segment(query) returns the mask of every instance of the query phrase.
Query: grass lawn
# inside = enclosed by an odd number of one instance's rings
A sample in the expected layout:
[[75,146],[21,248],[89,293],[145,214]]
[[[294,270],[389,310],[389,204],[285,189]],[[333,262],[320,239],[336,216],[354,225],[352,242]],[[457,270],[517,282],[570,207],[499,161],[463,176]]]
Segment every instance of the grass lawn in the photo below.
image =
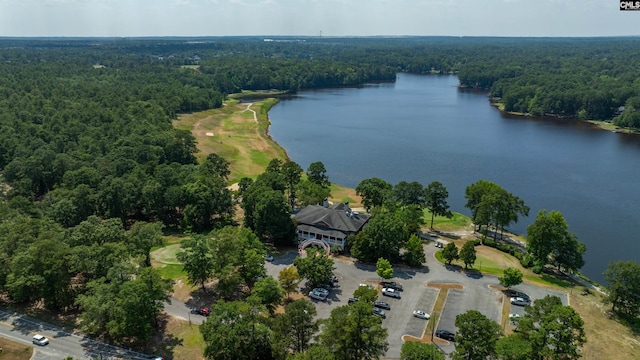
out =
[[278,102],[274,99],[266,99],[251,103],[241,103],[236,100],[227,101],[222,108],[209,110],[201,112],[180,115],[173,125],[179,129],[190,130],[196,139],[198,152],[197,156],[200,162],[210,153],[216,153],[229,161],[231,173],[229,179],[231,183],[237,182],[242,177],[255,177],[264,171],[269,161],[274,158],[285,160],[287,156],[284,150],[266,134],[269,124],[266,110]]
[[[434,216],[433,226],[434,230],[441,231],[452,231],[464,229],[472,225],[471,219],[467,216],[457,212],[453,212],[453,217],[449,218],[442,216]],[[424,209],[423,211],[426,228],[431,226],[431,218],[432,214],[428,209]]]
[[0,338],[0,348],[3,350],[0,353],[0,359],[5,360],[28,360],[32,358],[33,352],[33,348],[30,346],[10,340],[6,338]]

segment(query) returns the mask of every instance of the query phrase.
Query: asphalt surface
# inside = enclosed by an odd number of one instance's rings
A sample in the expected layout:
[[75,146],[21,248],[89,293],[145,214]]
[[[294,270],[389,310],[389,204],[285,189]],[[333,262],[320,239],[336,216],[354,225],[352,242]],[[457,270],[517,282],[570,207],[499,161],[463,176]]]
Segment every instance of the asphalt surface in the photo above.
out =
[[[135,352],[103,343],[78,334],[74,334],[64,329],[34,319],[27,316],[8,311],[0,308],[0,336],[36,348],[32,360],[58,360],[70,357],[77,359],[127,359],[136,360],[149,359],[148,355]],[[33,345],[32,340],[34,334],[44,335],[50,340],[50,344],[43,346]]]
[[[456,332],[455,321],[456,316],[469,310],[477,310],[500,324],[503,304],[510,307],[510,312],[523,315],[525,309],[520,306],[512,306],[501,292],[490,287],[500,285],[497,277],[476,273],[468,274],[455,267],[448,267],[438,262],[433,256],[436,250],[435,243],[426,243],[424,248],[427,261],[423,269],[401,268],[394,268],[394,280],[403,285],[402,299],[396,299],[380,295],[379,299],[391,304],[391,310],[385,310],[387,316],[381,323],[388,331],[389,350],[384,358],[389,359],[399,359],[403,334],[419,337],[430,334],[432,330],[441,329]],[[376,274],[374,265],[361,264],[346,258],[336,258],[335,263],[335,273],[339,280],[337,288],[332,289],[325,302],[312,300],[316,305],[318,319],[329,318],[332,309],[345,304],[362,282],[378,287],[380,279]],[[438,323],[433,329],[427,329],[427,321],[413,316],[413,310],[421,310],[431,314],[439,290],[426,285],[430,283],[452,283],[462,285],[462,290],[450,289]],[[286,267],[291,265],[299,253],[292,251],[277,257],[271,262],[266,263],[267,274],[277,279],[279,272]],[[529,294],[532,301],[548,295],[558,295],[566,305],[567,295],[528,284],[520,284],[513,289]],[[448,355],[455,350],[455,343],[438,346]],[[302,283],[299,290],[306,294],[310,289],[305,288],[306,284]],[[514,325],[505,323],[503,327]]]
[[[379,295],[379,299],[390,304],[392,310],[385,310],[387,318],[382,320],[382,324],[388,331],[389,350],[384,358],[389,359],[399,359],[404,334],[419,337],[424,334],[429,335],[431,330],[443,329],[455,332],[455,316],[473,308],[499,323],[503,302],[508,301],[501,292],[489,287],[499,284],[497,277],[483,275],[478,273],[470,275],[453,268],[442,265],[433,256],[437,249],[432,242],[424,246],[427,262],[422,269],[394,268],[394,280],[403,285],[404,290],[401,294],[401,300]],[[75,359],[128,359],[135,360],[148,359],[149,355],[142,354],[106,344],[23,315],[0,309],[0,336],[35,347],[34,360],[62,359],[69,356]],[[345,305],[361,282],[378,287],[380,279],[375,272],[375,266],[357,263],[347,258],[336,258],[335,263],[335,273],[339,280],[337,288],[332,289],[326,301],[313,301],[316,305],[318,319],[328,318],[333,308]],[[439,290],[427,286],[428,283],[453,283],[462,285],[462,290],[450,289],[438,324],[432,329],[427,329],[427,321],[413,316],[413,310],[421,310],[431,314]],[[192,308],[174,298],[170,303],[165,304],[165,313],[198,324],[202,323],[205,317],[192,313]],[[299,253],[292,251],[277,257],[272,261],[266,263],[267,274],[277,279],[279,272],[286,267],[291,265]],[[567,295],[528,284],[521,284],[514,288],[529,295],[533,301],[548,295],[555,295],[561,298],[563,303],[567,304]],[[50,344],[45,346],[32,345],[32,336],[39,333],[50,339]],[[506,303],[511,313],[524,314],[524,308]],[[448,354],[455,350],[454,344],[450,343],[439,347]],[[305,293],[311,290],[305,288],[306,284],[302,283],[299,290]],[[505,327],[513,324],[500,324]]]

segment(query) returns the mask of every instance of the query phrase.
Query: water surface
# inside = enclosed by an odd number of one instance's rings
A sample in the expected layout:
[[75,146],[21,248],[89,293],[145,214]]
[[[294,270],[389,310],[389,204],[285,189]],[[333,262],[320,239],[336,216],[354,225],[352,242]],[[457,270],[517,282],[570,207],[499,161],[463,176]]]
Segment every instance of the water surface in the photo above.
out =
[[640,246],[636,240],[640,227],[638,214],[640,199],[637,182],[640,177],[640,137],[603,131],[585,122],[551,119],[533,119],[504,115],[488,104],[487,93],[459,90],[457,77],[399,74],[395,83],[372,84],[359,88],[341,88],[302,92],[294,99],[282,101],[268,112],[272,123],[270,130],[273,139],[286,149],[290,157],[305,169],[314,161],[323,161],[331,181],[354,188],[362,179],[379,177],[393,184],[403,181],[417,181],[426,186],[433,181],[440,181],[448,188],[451,210],[468,214],[463,193],[466,187],[480,179],[491,180],[524,200],[531,209],[530,216],[511,226],[510,230],[523,234],[540,209],[560,211],[579,240],[587,244],[586,264],[582,272],[597,281],[603,281],[602,273],[610,260],[633,260],[640,263]]

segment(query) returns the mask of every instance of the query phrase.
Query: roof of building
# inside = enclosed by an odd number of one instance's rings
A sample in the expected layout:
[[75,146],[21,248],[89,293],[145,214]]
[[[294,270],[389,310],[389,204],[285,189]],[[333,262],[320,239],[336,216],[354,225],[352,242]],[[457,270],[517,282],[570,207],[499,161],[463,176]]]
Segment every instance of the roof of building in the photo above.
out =
[[324,207],[319,205],[310,205],[301,210],[294,218],[299,224],[308,225],[319,228],[338,230],[345,233],[350,232],[358,232],[366,223],[369,220],[370,216],[366,214],[361,214],[351,210],[343,204],[338,204],[331,208]]

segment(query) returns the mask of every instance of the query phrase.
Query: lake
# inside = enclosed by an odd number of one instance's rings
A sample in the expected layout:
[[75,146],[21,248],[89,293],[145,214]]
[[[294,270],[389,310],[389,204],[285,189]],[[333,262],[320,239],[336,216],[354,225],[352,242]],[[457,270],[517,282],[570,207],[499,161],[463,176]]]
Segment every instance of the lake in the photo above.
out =
[[311,162],[323,161],[331,181],[353,188],[365,178],[378,177],[392,184],[402,181],[418,181],[425,186],[434,181],[440,181],[448,190],[451,210],[470,215],[463,194],[467,186],[481,179],[494,182],[525,201],[531,209],[529,217],[510,227],[511,231],[523,234],[540,209],[559,210],[564,216],[570,228],[587,247],[583,273],[594,280],[603,282],[602,274],[611,260],[632,260],[640,263],[640,245],[636,240],[640,230],[640,192],[637,185],[640,178],[640,137],[601,130],[590,124],[573,120],[529,118],[505,115],[489,104],[487,93],[460,89],[456,76],[445,76],[398,74],[395,83],[369,84],[359,88],[339,88],[300,92],[295,98],[282,101],[270,110],[271,127],[270,134],[287,151],[290,158],[306,170]]

